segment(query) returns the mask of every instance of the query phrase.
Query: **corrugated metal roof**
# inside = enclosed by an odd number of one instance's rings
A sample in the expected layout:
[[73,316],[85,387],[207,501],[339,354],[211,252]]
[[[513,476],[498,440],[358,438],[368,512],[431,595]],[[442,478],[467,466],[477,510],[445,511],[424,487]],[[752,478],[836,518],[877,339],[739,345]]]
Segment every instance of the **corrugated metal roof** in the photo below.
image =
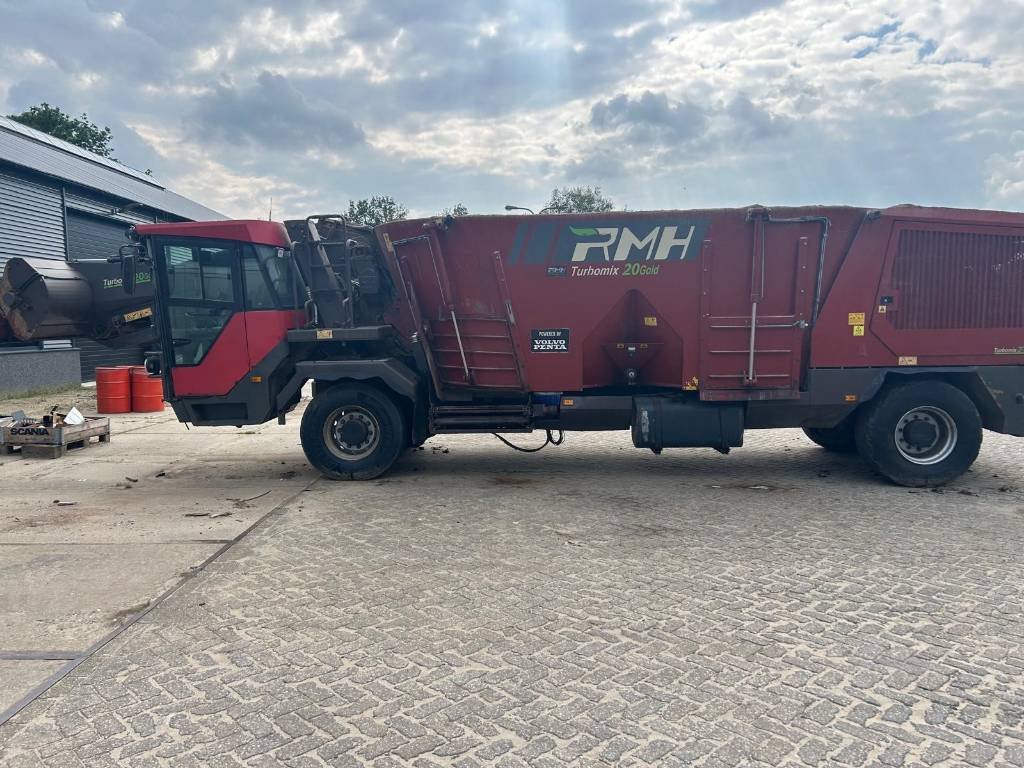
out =
[[9,118],[0,116],[0,160],[129,201],[139,203],[153,209],[191,220],[208,220],[225,218],[222,214],[170,191],[146,174],[21,124]]

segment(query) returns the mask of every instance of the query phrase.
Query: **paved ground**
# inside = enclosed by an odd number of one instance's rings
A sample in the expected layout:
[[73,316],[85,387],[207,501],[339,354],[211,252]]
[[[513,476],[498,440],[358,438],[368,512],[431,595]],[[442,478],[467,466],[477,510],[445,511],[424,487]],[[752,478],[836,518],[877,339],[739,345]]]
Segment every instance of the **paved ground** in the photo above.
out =
[[[313,482],[234,547],[0,729],[0,765],[300,766],[339,765],[865,765],[1024,766],[1024,497],[1023,442],[992,436],[972,474],[951,490],[915,492],[880,484],[853,459],[836,459],[790,431],[761,434],[727,458],[708,451],[675,451],[659,457],[632,449],[626,435],[568,435],[565,446],[530,456],[510,452],[491,438],[434,439],[380,482],[331,484],[298,469],[297,483]],[[239,464],[247,443],[242,435],[218,447],[220,459],[254,484],[276,476],[282,454],[297,451],[291,426],[249,438],[270,451]],[[196,466],[173,479],[186,505]]]
[[[72,452],[62,460],[25,459],[0,453],[0,481],[4,499],[0,506],[0,682],[0,724],[5,710],[66,665],[127,622],[258,519],[313,480],[293,436],[227,428],[187,432],[168,411],[161,414],[112,416],[113,442]],[[88,413],[94,409],[91,392],[80,390],[52,394],[20,401],[0,399],[0,412],[45,413],[51,403],[76,404]],[[259,475],[245,457],[249,450],[260,453]],[[53,504],[56,500],[74,503],[65,507]],[[242,504],[231,500],[257,497]]]

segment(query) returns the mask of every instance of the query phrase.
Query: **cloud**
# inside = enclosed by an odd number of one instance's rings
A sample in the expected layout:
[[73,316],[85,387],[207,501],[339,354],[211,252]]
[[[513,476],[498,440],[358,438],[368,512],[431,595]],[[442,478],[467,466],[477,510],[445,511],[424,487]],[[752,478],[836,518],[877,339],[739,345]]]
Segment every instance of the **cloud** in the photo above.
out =
[[694,19],[702,21],[730,21],[749,16],[774,7],[781,6],[786,0],[698,0],[689,6],[690,15]]
[[313,146],[328,149],[348,149],[363,143],[365,136],[363,130],[344,109],[322,98],[311,98],[302,93],[283,76],[261,71],[250,86],[241,87],[219,82],[207,93],[196,99],[195,115],[189,126],[200,140],[213,140],[229,144],[248,142],[266,149],[300,153]]
[[148,167],[171,188],[232,215],[263,215],[271,194],[278,212],[291,216],[344,207],[349,197],[391,193],[416,212],[433,213],[461,199],[474,211],[497,211],[505,202],[540,205],[553,186],[571,182],[603,184],[614,198],[632,208],[827,201],[880,205],[911,200],[975,206],[1023,206],[1018,115],[1024,113],[1024,51],[1019,46],[1024,4],[882,0],[825,4],[812,0],[627,0],[595,6],[591,0],[497,3],[480,0],[266,0],[257,6],[245,0],[179,0],[159,5],[145,0],[0,0],[0,111],[12,113],[44,100],[112,127],[117,155],[136,167]]
[[749,97],[744,94],[739,94],[733,98],[725,108],[723,113],[730,119],[733,136],[744,142],[752,142],[783,135],[789,132],[794,122],[791,118],[782,115],[774,114],[767,110],[754,104]]
[[664,93],[654,93],[647,90],[634,99],[622,93],[608,100],[598,102],[591,108],[589,122],[591,128],[602,132],[623,129],[630,142],[636,144],[646,144],[661,140],[688,140],[701,134],[707,123],[707,117],[704,110],[686,101],[671,102]]

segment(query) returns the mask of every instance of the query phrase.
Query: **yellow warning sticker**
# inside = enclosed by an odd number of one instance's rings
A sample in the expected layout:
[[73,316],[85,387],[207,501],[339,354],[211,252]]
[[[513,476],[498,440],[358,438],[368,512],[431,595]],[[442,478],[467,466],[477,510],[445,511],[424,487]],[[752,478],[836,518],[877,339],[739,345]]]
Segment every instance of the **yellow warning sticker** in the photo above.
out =
[[323,329],[321,330],[317,330],[316,335],[317,340],[329,340],[333,338],[333,329]]
[[918,360],[917,356],[900,356],[898,359],[898,365],[903,366],[915,366],[918,364]]
[[644,316],[644,325],[648,327],[657,327],[658,323],[658,318],[655,316]]
[[883,314],[887,313],[887,305],[882,304],[878,306],[878,313]]
[[699,379],[695,376],[689,380],[684,383],[684,390],[689,391],[696,391],[699,387]]
[[133,312],[125,313],[123,317],[125,322],[132,322],[143,318],[152,316],[153,312],[152,308],[144,308]]
[[[848,313],[848,325],[863,325],[865,322],[865,313],[861,312],[859,313]],[[854,334],[857,335],[863,335],[861,334]]]
[[853,336],[864,336],[864,324],[853,325]]

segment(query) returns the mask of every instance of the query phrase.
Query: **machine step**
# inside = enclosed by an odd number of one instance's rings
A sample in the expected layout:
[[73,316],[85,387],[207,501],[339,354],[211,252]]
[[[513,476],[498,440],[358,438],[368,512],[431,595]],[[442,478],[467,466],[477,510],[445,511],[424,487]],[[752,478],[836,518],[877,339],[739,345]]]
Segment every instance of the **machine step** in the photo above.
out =
[[532,416],[530,407],[525,405],[447,405],[431,407],[430,420],[431,431],[436,433],[455,432],[488,432],[497,431],[530,432]]

